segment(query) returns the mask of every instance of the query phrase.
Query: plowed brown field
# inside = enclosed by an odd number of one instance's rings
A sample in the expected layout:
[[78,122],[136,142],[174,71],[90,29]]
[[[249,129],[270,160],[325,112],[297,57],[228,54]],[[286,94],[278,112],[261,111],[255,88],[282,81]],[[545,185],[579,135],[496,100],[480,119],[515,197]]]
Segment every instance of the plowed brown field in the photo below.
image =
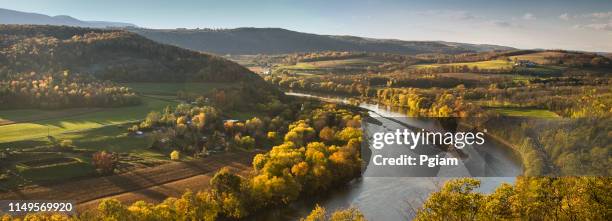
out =
[[252,159],[257,152],[237,152],[235,153],[224,153],[197,160],[182,162],[175,162],[115,175],[88,179],[52,185],[46,186],[36,186],[8,192],[0,192],[0,200],[20,199],[29,200],[71,200],[77,203],[77,207],[80,211],[95,207],[100,200],[106,198],[115,198],[128,204],[140,200],[144,200],[148,202],[159,202],[170,196],[180,196],[187,188],[196,191],[208,188],[210,178],[219,169],[226,166],[235,171],[244,175],[249,173]]

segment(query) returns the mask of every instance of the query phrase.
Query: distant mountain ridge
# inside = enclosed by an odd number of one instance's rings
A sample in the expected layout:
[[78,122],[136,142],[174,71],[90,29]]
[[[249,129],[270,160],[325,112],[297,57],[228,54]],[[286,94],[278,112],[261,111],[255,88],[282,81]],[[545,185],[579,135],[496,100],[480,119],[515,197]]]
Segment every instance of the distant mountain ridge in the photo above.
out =
[[444,53],[454,54],[498,50],[510,50],[515,49],[507,46],[473,44],[437,41],[410,41],[387,39],[376,39],[351,36],[322,35],[298,32],[279,28],[242,28],[217,30],[213,29],[158,29],[128,28],[128,30],[139,34],[156,41],[185,48],[219,54],[282,54],[300,52],[335,51],[348,51],[381,52],[403,54]]
[[499,50],[511,50],[515,48],[505,46],[437,41],[410,41],[390,39],[378,39],[353,36],[325,35],[306,33],[277,28],[241,28],[216,30],[218,29],[149,29],[139,28],[133,24],[120,22],[98,21],[84,21],[66,15],[50,16],[42,14],[23,12],[0,8],[0,24],[20,24],[70,26],[96,28],[120,28],[137,33],[157,42],[174,45],[179,47],[222,55],[229,54],[281,54],[305,52],[336,51],[380,52],[411,55],[429,53],[440,53],[453,54]]
[[18,11],[0,8],[0,24],[21,24],[44,25],[56,25],[60,26],[63,25],[67,26],[86,27],[97,28],[120,27],[136,27],[136,25],[129,23],[118,22],[100,21],[85,21],[74,18],[66,15],[50,16],[42,14],[25,12]]
[[469,50],[473,50],[476,52],[498,51],[502,51],[515,50],[517,49],[512,47],[507,46],[503,46],[490,44],[478,44],[464,43],[454,42],[438,41],[438,42],[449,45],[461,47]]

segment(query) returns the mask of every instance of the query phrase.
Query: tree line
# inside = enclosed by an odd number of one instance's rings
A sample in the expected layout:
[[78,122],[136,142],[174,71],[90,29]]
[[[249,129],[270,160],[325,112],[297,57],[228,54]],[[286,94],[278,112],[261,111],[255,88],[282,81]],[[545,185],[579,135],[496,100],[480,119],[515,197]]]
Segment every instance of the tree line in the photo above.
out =
[[424,203],[423,207],[417,210],[417,216],[415,220],[555,220],[612,220],[612,212],[609,207],[612,203],[612,188],[609,184],[612,180],[608,177],[518,177],[515,184],[503,184],[490,194],[484,194],[476,191],[480,186],[480,181],[472,178],[465,178],[447,181],[439,191],[431,194]]
[[63,71],[64,72],[42,73],[35,72],[11,74],[0,80],[0,105],[2,109],[21,108],[32,108],[55,109],[73,107],[115,107],[141,104],[141,100],[130,88],[117,85],[111,82],[98,80],[89,75],[74,73]]

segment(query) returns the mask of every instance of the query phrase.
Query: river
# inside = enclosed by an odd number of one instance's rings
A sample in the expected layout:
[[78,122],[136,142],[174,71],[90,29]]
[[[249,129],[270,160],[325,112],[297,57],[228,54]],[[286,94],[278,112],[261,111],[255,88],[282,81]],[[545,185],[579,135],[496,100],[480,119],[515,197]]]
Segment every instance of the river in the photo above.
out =
[[[422,204],[431,192],[437,191],[445,181],[455,176],[463,176],[461,171],[457,170],[449,171],[434,171],[438,176],[423,176],[414,174],[400,177],[394,176],[372,176],[379,167],[368,166],[364,172],[364,176],[355,180],[344,186],[331,190],[329,193],[314,197],[306,197],[296,202],[281,208],[270,209],[254,215],[250,220],[298,220],[308,215],[315,205],[320,205],[330,211],[351,207],[359,208],[368,220],[410,220],[414,218],[415,212]],[[506,147],[492,141],[487,141],[486,146],[464,153],[470,157],[465,162],[466,167],[477,162],[482,162],[486,161],[486,165],[481,165],[485,171],[478,174],[486,174],[486,177],[476,177],[481,180],[481,186],[477,191],[485,193],[491,192],[502,183],[513,183],[516,177],[522,173],[522,166],[517,157]],[[364,102],[358,106],[369,111],[369,116],[380,120],[376,126],[367,122],[364,128],[374,130],[402,128],[406,125],[417,128],[432,128],[431,122],[414,120],[416,118],[400,118],[405,116],[400,109],[392,109],[381,105]],[[327,102],[348,103],[347,99],[339,97],[323,96],[290,92],[286,95],[316,98]],[[400,154],[396,151],[412,151],[406,148],[385,148],[395,154]]]

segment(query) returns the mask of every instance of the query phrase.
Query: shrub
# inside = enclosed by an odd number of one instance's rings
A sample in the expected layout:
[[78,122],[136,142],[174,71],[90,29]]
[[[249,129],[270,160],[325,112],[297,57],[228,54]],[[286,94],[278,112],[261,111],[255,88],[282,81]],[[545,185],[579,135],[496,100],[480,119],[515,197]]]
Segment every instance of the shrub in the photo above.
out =
[[92,163],[98,172],[102,174],[112,174],[117,164],[117,158],[113,153],[109,153],[105,151],[100,151],[102,152],[98,152],[94,153],[92,159]]
[[253,118],[245,122],[245,126],[250,133],[253,134],[257,133],[260,129],[261,130],[264,124],[263,121],[256,117]]
[[255,139],[249,136],[245,136],[241,137],[238,135],[236,135],[234,139],[235,139],[235,143],[240,147],[246,149],[253,149],[255,146]]
[[180,159],[180,152],[176,150],[175,150],[171,152],[170,157],[171,160],[175,160],[175,161]]

